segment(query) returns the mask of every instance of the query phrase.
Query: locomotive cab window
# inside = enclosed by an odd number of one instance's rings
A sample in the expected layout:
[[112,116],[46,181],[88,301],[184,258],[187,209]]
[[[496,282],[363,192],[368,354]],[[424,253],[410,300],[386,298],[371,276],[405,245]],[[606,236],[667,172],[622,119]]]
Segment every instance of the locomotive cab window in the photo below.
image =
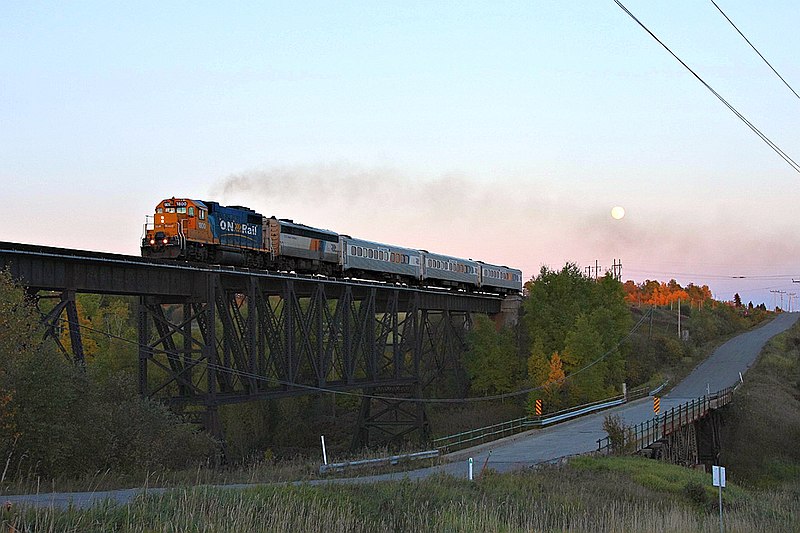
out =
[[185,207],[178,207],[177,209],[177,213],[180,214],[186,214],[186,210],[187,211]]
[[188,207],[188,215],[189,217],[193,217],[195,216],[195,212],[194,207]]
[[200,209],[199,212],[199,219],[201,220],[205,220],[206,216],[206,211],[202,209]]

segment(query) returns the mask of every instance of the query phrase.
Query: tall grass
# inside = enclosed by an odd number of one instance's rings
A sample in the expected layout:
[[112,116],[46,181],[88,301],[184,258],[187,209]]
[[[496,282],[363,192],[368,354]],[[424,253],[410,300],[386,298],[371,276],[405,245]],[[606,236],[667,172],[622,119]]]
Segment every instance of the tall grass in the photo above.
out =
[[[440,532],[509,531],[633,532],[638,531],[719,531],[715,499],[696,498],[684,488],[696,480],[710,486],[709,475],[641,459],[601,459],[559,467],[547,467],[515,474],[488,473],[475,483],[442,475],[420,482],[329,485],[270,486],[240,490],[225,490],[202,487],[141,496],[127,506],[106,505],[88,510],[12,509],[0,512],[0,525],[21,531],[70,532],[98,531],[206,532],[227,531],[314,531],[337,532],[426,531]],[[726,502],[726,531],[757,532],[794,531],[800,519],[796,492],[754,492],[733,488]],[[654,472],[666,473],[671,480],[669,487],[635,480],[636,471],[649,472],[648,464],[656,464]]]

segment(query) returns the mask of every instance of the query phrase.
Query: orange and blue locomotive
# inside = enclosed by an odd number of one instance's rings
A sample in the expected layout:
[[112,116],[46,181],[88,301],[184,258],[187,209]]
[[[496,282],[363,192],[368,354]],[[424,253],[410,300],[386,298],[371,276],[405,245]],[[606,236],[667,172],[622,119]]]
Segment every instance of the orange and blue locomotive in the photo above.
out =
[[223,206],[215,202],[173,198],[162,200],[157,206],[152,221],[146,224],[141,247],[143,257],[160,258],[302,273],[396,282],[422,286],[427,285],[471,291],[475,289],[498,293],[519,293],[522,289],[522,272],[517,269],[359,239],[326,230],[299,224],[287,219],[268,218],[244,206]]

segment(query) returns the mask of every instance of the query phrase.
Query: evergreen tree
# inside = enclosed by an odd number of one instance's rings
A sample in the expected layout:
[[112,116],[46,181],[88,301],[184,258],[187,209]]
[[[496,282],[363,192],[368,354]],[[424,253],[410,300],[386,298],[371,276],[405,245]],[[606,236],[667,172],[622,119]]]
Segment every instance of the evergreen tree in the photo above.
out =
[[502,393],[511,391],[517,383],[522,370],[512,333],[506,328],[498,332],[493,321],[484,315],[477,315],[474,322],[473,327],[468,336],[469,349],[466,355],[466,366],[471,382],[470,388],[475,393],[484,395]]

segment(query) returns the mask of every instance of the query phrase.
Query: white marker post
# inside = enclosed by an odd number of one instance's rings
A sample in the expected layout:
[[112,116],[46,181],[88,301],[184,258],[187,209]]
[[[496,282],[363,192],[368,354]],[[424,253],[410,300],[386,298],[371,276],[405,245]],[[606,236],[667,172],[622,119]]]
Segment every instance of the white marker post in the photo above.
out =
[[322,448],[324,463],[326,465],[328,465],[326,450],[324,437],[325,436],[321,435],[321,440]]
[[725,487],[726,479],[725,467],[713,465],[712,468],[712,478],[713,486],[719,487],[719,493],[720,533],[723,533],[723,521],[722,498],[722,488]]
[[473,459],[474,458],[470,457],[468,463],[468,476],[470,481],[473,481]]
[[741,371],[739,373],[740,382],[743,384],[743,377]]

